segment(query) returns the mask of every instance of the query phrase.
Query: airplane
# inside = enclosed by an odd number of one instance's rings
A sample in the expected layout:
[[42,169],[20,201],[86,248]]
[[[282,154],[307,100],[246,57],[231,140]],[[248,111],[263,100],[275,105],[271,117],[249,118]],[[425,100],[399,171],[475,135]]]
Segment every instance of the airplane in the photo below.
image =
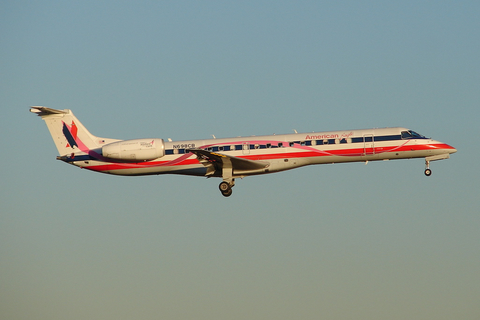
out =
[[130,176],[174,174],[222,178],[219,188],[223,196],[230,197],[236,179],[248,176],[279,172],[308,165],[334,163],[357,162],[418,158],[425,158],[425,176],[431,176],[430,162],[449,158],[451,154],[457,152],[455,148],[447,144],[428,138],[413,131],[402,127],[303,133],[244,137],[194,140],[182,141],[165,140],[156,138],[123,140],[102,138],[92,135],[73,114],[69,109],[59,110],[34,105],[29,111],[38,115],[45,121],[59,153],[57,159],[76,166],[93,171],[108,174]]

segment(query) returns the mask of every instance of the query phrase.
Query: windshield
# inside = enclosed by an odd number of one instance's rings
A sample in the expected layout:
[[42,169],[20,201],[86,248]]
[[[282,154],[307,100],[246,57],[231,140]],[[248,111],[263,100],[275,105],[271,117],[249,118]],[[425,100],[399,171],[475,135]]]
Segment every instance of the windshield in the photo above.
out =
[[427,139],[426,137],[412,130],[407,130],[409,131],[402,131],[401,135],[402,137],[402,139]]

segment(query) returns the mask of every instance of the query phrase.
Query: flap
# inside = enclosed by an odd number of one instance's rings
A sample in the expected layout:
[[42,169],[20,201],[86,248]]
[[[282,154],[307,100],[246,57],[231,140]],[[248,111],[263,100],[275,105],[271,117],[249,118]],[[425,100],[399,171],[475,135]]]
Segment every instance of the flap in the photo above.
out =
[[263,170],[269,166],[269,163],[264,161],[249,160],[237,157],[234,157],[219,153],[211,152],[201,149],[187,149],[186,151],[193,153],[196,155],[200,162],[207,166],[210,164],[221,166],[223,168],[224,165],[228,166],[231,162],[231,166],[234,172],[247,171]]

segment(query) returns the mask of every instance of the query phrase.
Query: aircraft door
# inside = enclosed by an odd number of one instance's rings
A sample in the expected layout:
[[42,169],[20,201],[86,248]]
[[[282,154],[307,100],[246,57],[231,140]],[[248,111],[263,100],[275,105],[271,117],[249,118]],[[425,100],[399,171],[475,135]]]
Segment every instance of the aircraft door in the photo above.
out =
[[250,147],[249,143],[246,142],[242,144],[242,150],[243,154],[247,155],[250,154]]
[[366,134],[363,136],[364,144],[364,156],[370,155],[374,155],[375,154],[374,139],[374,135],[372,134]]

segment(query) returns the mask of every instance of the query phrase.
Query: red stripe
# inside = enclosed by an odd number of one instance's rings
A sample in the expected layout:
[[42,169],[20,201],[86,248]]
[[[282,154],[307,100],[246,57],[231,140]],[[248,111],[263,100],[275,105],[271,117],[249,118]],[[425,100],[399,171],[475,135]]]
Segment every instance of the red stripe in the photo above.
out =
[[[251,160],[267,160],[291,158],[321,157],[328,156],[341,156],[350,157],[361,156],[365,154],[365,152],[369,155],[373,155],[373,149],[369,148],[365,149],[363,148],[347,149],[321,150],[317,150],[313,148],[307,148],[310,150],[285,153],[277,153],[254,155],[243,155],[238,157],[241,158]],[[169,161],[162,161],[135,163],[111,163],[86,167],[84,168],[95,171],[106,171],[128,169],[135,169],[168,166],[176,166],[195,165],[200,163],[196,158],[190,159],[184,156],[183,154],[184,160],[177,159]],[[452,150],[454,148],[446,144],[430,144],[426,145],[406,145],[391,147],[375,147],[375,154],[380,154],[390,152],[421,151],[424,150],[436,150],[441,149]],[[192,157],[193,155],[188,156]]]

